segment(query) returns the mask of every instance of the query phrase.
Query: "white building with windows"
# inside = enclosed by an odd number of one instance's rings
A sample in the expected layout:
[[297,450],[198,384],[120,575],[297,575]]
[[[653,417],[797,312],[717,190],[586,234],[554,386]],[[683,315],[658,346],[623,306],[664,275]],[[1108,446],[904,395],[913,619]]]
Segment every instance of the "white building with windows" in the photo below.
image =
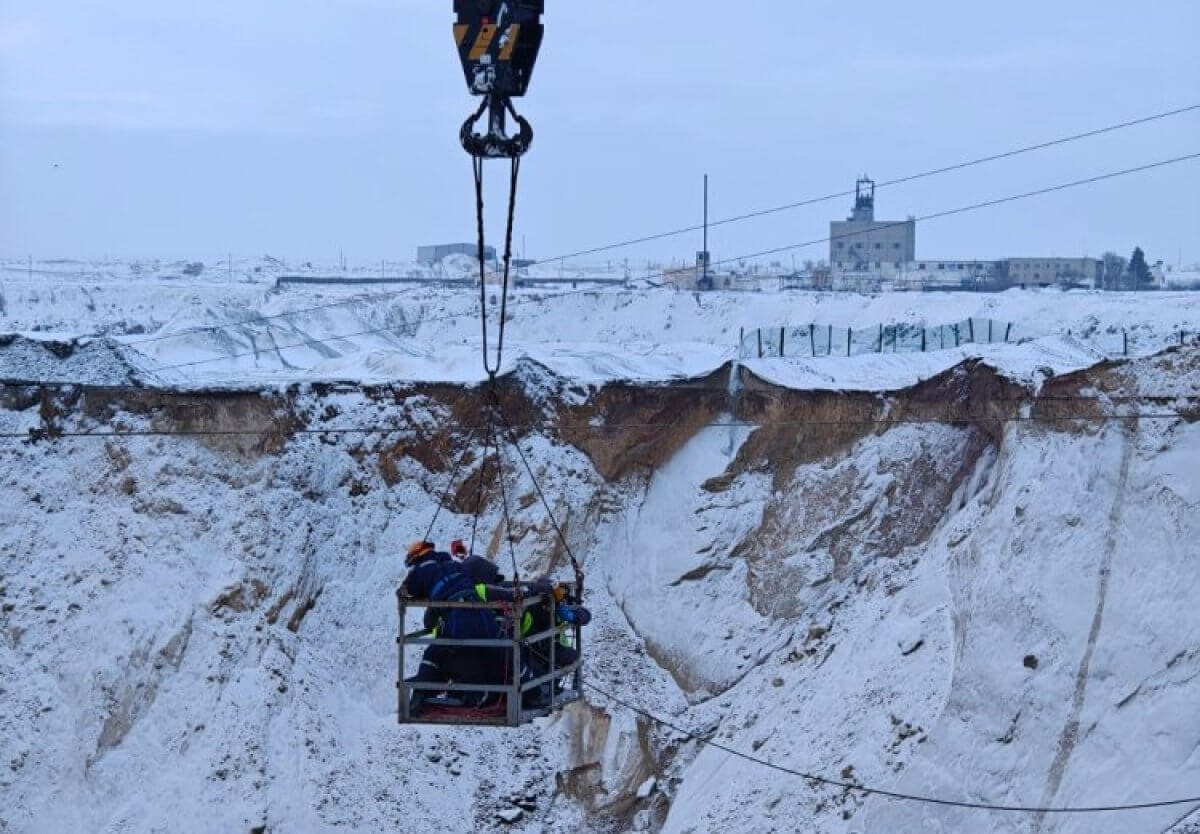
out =
[[1074,258],[1048,257],[1023,258],[1010,258],[1003,262],[1007,281],[1016,285],[1055,285],[1078,284],[1090,287],[1098,286],[1101,275],[1101,262],[1097,259],[1088,257]]
[[[852,214],[846,221],[834,221],[830,223],[829,259],[832,288],[867,292],[888,289],[910,290],[933,289],[995,290],[1011,286],[1099,286],[1103,267],[1101,260],[1088,257],[1018,257],[992,261],[970,260],[917,260],[916,255],[916,220],[882,221],[875,219],[875,183],[864,175],[856,184],[856,198]],[[1157,283],[1162,284],[1161,271],[1156,274]]]

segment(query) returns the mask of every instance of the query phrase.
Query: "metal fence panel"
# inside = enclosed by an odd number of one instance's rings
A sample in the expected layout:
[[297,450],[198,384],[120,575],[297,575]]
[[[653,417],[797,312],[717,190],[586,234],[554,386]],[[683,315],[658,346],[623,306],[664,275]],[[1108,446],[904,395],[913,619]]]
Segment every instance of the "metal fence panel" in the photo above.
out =
[[824,323],[763,328],[742,332],[739,355],[742,359],[755,358],[848,356],[888,352],[898,353],[923,352],[951,349],[967,344],[1013,343],[1028,338],[1015,323],[987,318],[973,317],[957,322],[926,327],[920,324],[903,322],[883,323],[861,328],[851,328]]

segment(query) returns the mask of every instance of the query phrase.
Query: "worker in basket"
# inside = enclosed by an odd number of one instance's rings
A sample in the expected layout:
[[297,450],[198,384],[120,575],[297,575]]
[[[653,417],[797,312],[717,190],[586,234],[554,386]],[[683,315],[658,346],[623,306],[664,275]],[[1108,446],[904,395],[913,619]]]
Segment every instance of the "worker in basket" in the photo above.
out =
[[[437,551],[433,542],[419,541],[410,546],[406,560],[409,570],[402,587],[412,597],[434,601],[459,602],[512,602],[519,596],[513,583],[505,583],[494,563],[474,555],[460,561],[449,554]],[[428,646],[418,673],[409,682],[506,683],[511,675],[511,659],[504,648]],[[498,611],[431,607],[426,612],[425,627],[439,637],[450,639],[499,639],[508,636],[509,618]],[[520,595],[527,596],[554,594],[556,586],[546,578],[521,586]],[[521,680],[526,681],[544,672],[545,663],[531,662],[528,650],[522,649]],[[494,706],[499,699],[495,693],[463,699],[463,706],[480,707]],[[410,705],[411,714],[418,715],[431,691],[414,690]],[[533,613],[545,606],[537,606],[526,613],[521,624],[521,634],[530,634],[536,620]],[[537,706],[542,698],[549,695],[548,687],[545,692],[528,693],[526,706]],[[569,651],[555,664],[561,667],[572,662]],[[544,623],[550,621],[547,605]],[[458,555],[466,555],[464,547]]]
[[[542,633],[551,629],[552,613],[555,624],[569,623],[584,626],[590,623],[591,613],[576,600],[568,587],[543,578],[530,585],[528,591],[546,595],[545,601],[526,610],[521,621],[521,637]],[[484,585],[489,600],[510,600],[512,596],[512,584],[507,582],[494,563],[484,557],[469,553],[461,539],[451,542],[451,556],[462,564],[478,587]],[[540,677],[550,671],[551,647],[549,638],[525,646],[525,663],[530,669],[533,677]],[[568,635],[563,634],[554,649],[553,656],[555,669],[573,665],[579,658],[579,652],[573,645]],[[549,699],[549,685],[538,691],[527,693],[528,707]]]

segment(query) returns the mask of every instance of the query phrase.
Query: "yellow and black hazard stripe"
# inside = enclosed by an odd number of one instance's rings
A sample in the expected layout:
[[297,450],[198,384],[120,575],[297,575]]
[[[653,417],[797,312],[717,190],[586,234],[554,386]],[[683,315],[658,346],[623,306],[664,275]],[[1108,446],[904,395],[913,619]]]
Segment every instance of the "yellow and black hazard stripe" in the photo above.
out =
[[[454,31],[456,44],[461,51],[469,43],[469,48],[465,56],[472,61],[477,61],[490,51],[496,42],[499,28],[496,24],[481,24],[474,38],[470,38],[470,26],[466,24],[455,24]],[[499,51],[497,57],[498,61],[511,61],[520,35],[521,24],[511,24],[505,28],[503,36],[499,40]]]
[[512,24],[508,28],[501,42],[501,47],[498,60],[507,61],[511,60],[515,48],[520,34],[521,24]]

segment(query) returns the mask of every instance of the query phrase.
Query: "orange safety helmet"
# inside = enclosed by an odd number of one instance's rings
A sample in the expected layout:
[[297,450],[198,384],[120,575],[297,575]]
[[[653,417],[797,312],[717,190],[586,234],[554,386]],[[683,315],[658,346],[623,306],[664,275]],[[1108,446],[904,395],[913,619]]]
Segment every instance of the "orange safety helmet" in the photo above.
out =
[[414,542],[408,547],[406,559],[406,564],[413,564],[423,556],[435,550],[435,544],[425,540],[419,540]]

